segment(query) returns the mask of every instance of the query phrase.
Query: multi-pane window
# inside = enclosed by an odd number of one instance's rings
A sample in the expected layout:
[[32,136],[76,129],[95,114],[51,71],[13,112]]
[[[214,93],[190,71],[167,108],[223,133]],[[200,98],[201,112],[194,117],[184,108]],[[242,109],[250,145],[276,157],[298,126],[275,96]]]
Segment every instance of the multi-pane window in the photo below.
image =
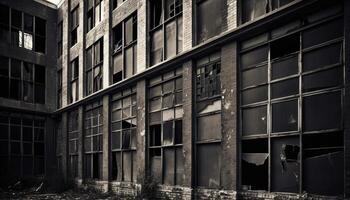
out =
[[183,31],[182,8],[182,0],[150,0],[150,32],[151,44],[150,55],[151,65],[153,65],[172,57],[181,52],[183,48]]
[[79,82],[78,84],[79,76],[79,59],[78,57],[72,61],[70,65],[69,74],[68,73],[69,77],[69,102],[74,102],[78,100],[79,94]]
[[77,43],[78,37],[79,18],[79,8],[78,6],[72,11],[71,12],[71,31],[70,29],[71,33],[71,46],[72,46]]
[[137,113],[136,96],[136,88],[132,87],[131,89],[127,89],[117,93],[112,96],[111,103],[112,107],[111,114],[111,138],[112,160],[112,179],[119,181],[131,182],[136,181],[137,176],[136,165],[136,149],[137,137],[136,130],[137,124],[136,117]]
[[100,102],[96,102],[85,107],[85,123],[84,146],[84,170],[85,178],[90,179],[102,179],[103,163],[103,129],[102,131],[103,126],[102,103]]
[[182,125],[183,109],[182,90],[183,86],[182,75],[182,68],[178,68],[177,70],[166,73],[150,80],[148,88],[149,92],[149,133],[148,142],[150,171],[155,179],[159,182],[166,185],[182,185],[182,175],[184,172],[184,160],[182,150]]
[[58,57],[62,56],[63,50],[63,42],[62,44],[63,38],[63,22],[61,21],[58,25],[58,32],[57,37],[58,43],[57,47],[58,46],[57,52],[58,50]]
[[104,1],[102,0],[87,0],[87,14],[86,12],[87,18],[87,32],[88,32],[99,23],[103,20],[104,16]]
[[265,14],[281,7],[288,4],[295,0],[241,0],[242,14],[242,23],[248,22],[253,20]]
[[86,75],[86,95],[92,94],[92,93],[102,89],[102,85],[103,73],[102,74],[103,66],[103,39],[101,39],[98,41],[86,50],[86,67],[85,71]]
[[2,42],[6,42],[10,41],[9,29],[10,21],[10,16],[9,7],[0,4],[0,39]]
[[241,43],[240,61],[241,79],[240,90],[241,110],[242,158],[242,188],[249,190],[266,190],[276,192],[293,192],[297,193],[305,191],[312,193],[324,195],[337,195],[343,193],[344,153],[342,117],[342,101],[344,93],[343,34],[343,18],[336,7],[300,19]]
[[21,47],[31,50],[35,50],[36,52],[45,53],[45,48],[46,28],[46,21],[38,17],[34,17],[28,14],[18,11],[14,9],[11,9],[11,42],[14,46]]
[[124,78],[128,78],[137,72],[137,16],[135,12],[128,18],[116,26],[113,30],[113,83],[119,82]]
[[56,143],[55,141],[56,158],[56,164],[57,172],[61,173],[62,167],[62,150],[61,145],[63,140],[62,137],[62,120],[60,115],[57,119],[56,126],[55,135]]
[[125,0],[113,0],[113,9],[114,9],[120,6]]
[[45,131],[44,124],[44,120],[36,117],[31,116],[9,115],[9,113],[0,113],[0,153],[1,169],[6,170],[0,172],[1,173],[12,173],[17,177],[32,175],[39,175],[44,174],[44,158],[45,154],[44,135]]
[[62,77],[63,79],[62,74],[62,68],[59,68],[57,72],[57,108],[60,108],[62,105]]
[[220,77],[221,68],[220,57],[220,52],[203,58],[197,61],[196,84],[196,130],[197,162],[197,167],[196,182],[198,186],[208,188],[219,188],[221,185],[221,140],[222,136],[221,131],[221,95],[220,84],[221,86]]
[[77,177],[78,173],[78,155],[79,147],[78,149],[79,129],[79,116],[78,109],[74,111],[70,112],[68,116],[68,145],[69,161],[68,159],[69,167],[69,174],[71,178],[73,178]]
[[196,0],[197,13],[197,43],[201,43],[210,38],[214,36],[218,35],[222,32],[223,16],[224,1],[222,0]]
[[22,100],[26,102],[33,103],[38,103],[45,104],[45,67],[22,61],[15,59],[8,59],[10,58],[0,56],[0,62],[2,63],[0,67],[0,78],[1,86],[0,86],[2,90],[0,96],[17,100]]

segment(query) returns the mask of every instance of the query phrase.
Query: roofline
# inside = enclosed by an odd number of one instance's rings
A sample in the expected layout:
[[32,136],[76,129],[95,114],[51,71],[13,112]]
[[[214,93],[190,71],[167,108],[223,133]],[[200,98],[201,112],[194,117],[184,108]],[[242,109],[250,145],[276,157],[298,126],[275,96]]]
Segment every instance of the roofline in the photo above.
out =
[[56,9],[58,8],[56,4],[53,3],[46,0],[34,0],[34,1],[44,5],[51,8]]

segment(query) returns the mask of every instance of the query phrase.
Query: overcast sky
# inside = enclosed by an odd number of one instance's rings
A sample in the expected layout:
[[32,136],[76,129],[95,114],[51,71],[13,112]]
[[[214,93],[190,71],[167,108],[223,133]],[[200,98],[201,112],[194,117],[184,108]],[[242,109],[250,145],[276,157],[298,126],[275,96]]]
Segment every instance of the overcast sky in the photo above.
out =
[[53,3],[57,5],[60,1],[61,0],[46,0]]

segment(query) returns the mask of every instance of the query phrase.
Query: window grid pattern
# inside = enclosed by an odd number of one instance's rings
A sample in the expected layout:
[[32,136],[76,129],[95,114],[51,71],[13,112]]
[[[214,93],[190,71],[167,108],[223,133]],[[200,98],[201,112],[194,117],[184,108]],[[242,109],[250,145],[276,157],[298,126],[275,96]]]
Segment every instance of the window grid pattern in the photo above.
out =
[[203,58],[197,61],[196,80],[196,137],[195,141],[196,145],[196,154],[197,158],[196,167],[196,184],[198,187],[211,188],[220,188],[221,184],[221,137],[222,139],[221,130],[221,80],[220,82],[221,65],[220,52],[218,52]]
[[102,89],[103,73],[103,39],[100,39],[100,40],[87,49],[86,58],[86,73],[86,95],[89,95],[101,89]]
[[112,177],[114,180],[128,182],[136,181],[137,175],[135,163],[136,161],[136,150],[137,136],[136,132],[137,124],[136,117],[137,113],[136,96],[136,87],[132,87],[131,89],[127,89],[117,93],[112,96],[111,103],[112,107],[111,114],[111,133],[112,165]]
[[113,55],[113,83],[118,82],[125,78],[128,78],[137,73],[137,13],[133,13],[132,15],[119,24],[113,28],[113,39],[114,45],[113,50],[114,48]]
[[[242,185],[243,189],[254,190],[261,189],[271,191],[300,193],[305,190],[311,193],[333,195],[342,193],[342,161],[343,152],[342,101],[344,83],[343,44],[343,19],[339,15],[339,9],[333,8],[327,11],[313,14],[261,35],[241,43],[240,63],[241,77],[241,121],[243,172]],[[325,156],[334,158],[333,164],[338,170],[325,172],[336,178],[322,181],[329,184],[329,190],[321,190],[314,181],[318,175],[309,170],[313,160],[320,159]],[[254,156],[262,159],[259,166],[252,171],[251,164],[259,161],[252,159]],[[256,173],[254,179],[263,181],[254,181],[248,174]],[[318,144],[324,140],[325,144]],[[321,164],[328,167],[327,163]],[[315,36],[319,33],[323,36]],[[292,171],[294,175],[288,174]],[[291,169],[288,173],[287,168]]]
[[156,0],[150,0],[150,33],[149,31],[151,41],[150,44],[151,44],[150,55],[151,66],[163,61],[169,58],[173,57],[179,53],[183,51],[183,33],[182,4],[182,0],[162,0],[161,2]]
[[70,37],[71,41],[71,46],[73,46],[77,43],[78,37],[79,18],[79,6],[78,6],[72,11],[71,12],[71,39]]
[[36,65],[26,62],[15,59],[11,59],[6,57],[0,56],[0,60],[3,64],[0,70],[0,82],[3,86],[3,90],[0,96],[6,98],[24,101],[30,103],[36,103],[45,104],[45,75],[46,71],[44,66]]
[[2,161],[2,173],[14,172],[16,176],[39,175],[44,174],[45,166],[44,158],[45,156],[45,126],[44,120],[36,118],[34,120],[32,116],[14,116],[8,117],[10,113],[1,113],[0,118],[0,159]]
[[102,102],[96,102],[96,103],[86,106],[85,111],[85,128],[84,141],[85,163],[85,177],[89,179],[102,179],[102,171],[103,139],[103,123]]
[[149,81],[149,139],[148,143],[150,164],[151,172],[157,181],[166,185],[182,185],[183,164],[182,143],[182,125],[183,109],[182,90],[183,86],[182,77],[182,68],[178,68],[177,70],[166,73],[161,76],[154,78]]
[[86,12],[87,18],[87,33],[102,21],[104,17],[104,1],[102,0],[87,0],[87,14]]
[[69,78],[70,82],[69,83],[69,102],[72,102],[70,103],[77,101],[79,98],[79,58],[77,58],[73,60],[70,65]]
[[70,112],[68,116],[68,142],[69,162],[69,166],[70,176],[73,178],[77,177],[78,173],[78,162],[79,142],[79,114],[78,109],[74,111]]

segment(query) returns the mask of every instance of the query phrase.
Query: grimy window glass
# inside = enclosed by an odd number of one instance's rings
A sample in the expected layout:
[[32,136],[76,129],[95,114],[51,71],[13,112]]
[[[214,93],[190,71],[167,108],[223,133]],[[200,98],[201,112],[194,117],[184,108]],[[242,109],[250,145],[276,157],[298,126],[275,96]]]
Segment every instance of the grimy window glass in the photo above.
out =
[[124,78],[128,78],[137,73],[137,14],[136,12],[132,14],[122,22],[113,28],[113,83],[116,83],[120,81]]
[[38,116],[27,115],[23,115],[12,113],[0,112],[0,160],[2,161],[0,174],[4,176],[11,172],[14,176],[21,177],[35,175],[41,175],[45,173],[45,164],[44,160],[45,154],[45,119]]
[[242,23],[245,23],[253,20],[260,17],[273,10],[277,9],[294,1],[295,0],[241,0],[242,15],[241,17]]
[[87,32],[88,32],[97,25],[104,19],[104,1],[102,0],[87,0],[86,3],[86,9],[87,27]]
[[197,0],[197,25],[197,43],[201,43],[210,38],[214,36],[218,35],[222,32],[223,16],[223,1],[221,0]]
[[68,162],[69,166],[69,175],[72,179],[73,178],[77,177],[78,173],[78,154],[79,148],[78,143],[80,135],[79,130],[79,114],[78,110],[73,110],[75,111],[71,111],[68,115],[68,150],[69,158]]
[[0,40],[5,42],[9,42],[10,40],[10,34],[9,30],[10,20],[10,16],[9,7],[0,4]]
[[0,73],[1,91],[1,97],[13,99],[23,101],[30,103],[36,103],[45,104],[45,90],[46,74],[46,70],[44,66],[37,65],[19,60],[15,59],[6,58],[1,56],[0,59],[1,65],[0,69]]
[[182,5],[182,0],[150,0],[150,32],[149,32],[151,40],[150,55],[151,65],[154,65],[160,62],[169,58],[173,57],[182,51],[183,45],[182,46],[183,38]]
[[[286,23],[289,25],[278,27],[267,33],[265,39],[260,36],[242,42],[240,53],[240,95],[242,150],[242,190],[265,190],[275,192],[287,192],[300,193],[304,191],[315,194],[326,195],[341,195],[343,191],[343,166],[344,146],[342,142],[343,134],[342,119],[342,104],[344,92],[344,66],[342,53],[343,45],[343,16],[339,13],[338,9],[330,8],[327,12],[328,17],[321,21],[315,20],[310,23],[314,16],[322,16],[323,11],[303,17],[297,20],[303,23]],[[283,29],[289,30],[292,26],[293,32],[289,33]],[[290,24],[300,24],[295,26]]]
[[136,91],[136,87],[131,87],[130,89],[126,89],[120,92],[118,92],[111,97],[111,103],[112,107],[111,114],[111,138],[112,160],[112,179],[114,180],[126,182],[132,182],[136,181],[137,176],[136,163],[137,134],[136,133],[137,121],[136,117],[137,113]]
[[101,39],[89,47],[86,51],[86,60],[85,71],[86,81],[85,94],[88,95],[101,89],[102,89],[103,71],[102,73],[103,67],[103,39]]
[[70,25],[71,29],[70,27],[71,35],[71,46],[72,46],[77,43],[78,37],[79,18],[79,6],[78,6],[72,11],[71,12],[71,17],[70,15],[71,19]]
[[148,97],[149,105],[148,109],[149,111],[149,138],[148,142],[149,156],[149,163],[150,171],[156,180],[165,185],[179,185],[183,184],[182,175],[184,171],[182,147],[182,123],[183,111],[182,90],[183,86],[182,81],[182,68],[175,69],[177,70],[165,73],[160,76],[150,79],[148,89],[149,93]]
[[196,185],[200,187],[209,188],[219,188],[221,185],[221,136],[221,88],[220,74],[221,70],[220,51],[219,53],[215,53],[197,60],[196,77],[196,132],[195,139],[197,150],[196,155],[196,167],[197,171],[196,178]]
[[103,134],[102,130],[103,126],[103,122],[102,103],[100,102],[96,102],[86,106],[85,109],[84,119],[85,119],[84,127],[85,132],[84,133],[84,174],[87,179],[101,179],[102,177],[103,164],[102,160],[103,152]]
[[68,85],[69,91],[69,102],[72,102],[70,103],[77,101],[79,97],[79,57],[77,57],[70,63],[69,70],[69,87]]

